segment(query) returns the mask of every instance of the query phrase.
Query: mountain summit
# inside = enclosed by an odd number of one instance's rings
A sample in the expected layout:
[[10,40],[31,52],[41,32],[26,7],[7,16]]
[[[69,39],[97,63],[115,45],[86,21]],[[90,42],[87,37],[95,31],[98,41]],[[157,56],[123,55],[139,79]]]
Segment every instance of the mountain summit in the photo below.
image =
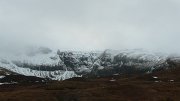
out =
[[162,69],[167,69],[165,68],[169,66],[168,61],[169,60],[178,60],[177,58],[173,58],[163,54],[153,52],[149,52],[141,49],[127,50],[122,50],[118,51],[112,50],[107,50],[100,52],[101,51],[95,52],[91,52],[69,51],[62,51],[60,50],[54,51],[48,48],[43,47],[39,47],[41,48],[29,49],[28,51],[21,54],[15,55],[4,54],[0,56],[0,67],[1,67],[10,71],[27,76],[34,76],[44,78],[49,78],[53,80],[63,80],[68,79],[73,77],[92,76],[105,76],[121,74],[145,73],[148,73]]

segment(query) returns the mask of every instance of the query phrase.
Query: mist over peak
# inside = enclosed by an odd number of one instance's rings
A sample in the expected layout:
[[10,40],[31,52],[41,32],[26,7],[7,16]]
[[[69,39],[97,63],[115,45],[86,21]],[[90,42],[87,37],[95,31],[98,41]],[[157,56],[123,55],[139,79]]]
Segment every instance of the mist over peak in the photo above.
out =
[[16,0],[17,1],[9,0],[7,1],[3,0],[0,3],[0,52],[8,52],[8,51],[12,52],[19,51],[28,46],[45,46],[53,49],[76,50],[99,50],[112,49],[116,50],[140,48],[168,53],[179,53],[179,48],[176,44],[180,43],[179,39],[180,35],[180,31],[178,27],[180,23],[179,17],[180,3],[178,0],[165,0],[151,1],[137,0],[133,1],[129,0],[100,0],[96,1],[96,0],[87,1],[79,0],[75,1],[71,0],[67,1],[61,0],[50,1],[46,0],[33,1],[29,0],[30,1]]

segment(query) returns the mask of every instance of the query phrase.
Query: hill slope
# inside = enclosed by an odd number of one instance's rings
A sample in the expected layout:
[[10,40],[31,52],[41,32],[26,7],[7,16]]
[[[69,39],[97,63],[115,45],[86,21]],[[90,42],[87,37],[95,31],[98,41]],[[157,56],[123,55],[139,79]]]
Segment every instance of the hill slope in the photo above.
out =
[[153,73],[148,74],[136,75],[137,74],[129,75],[116,75],[107,77],[91,78],[74,78],[63,81],[56,81],[47,83],[47,84],[43,83],[39,84],[23,85],[4,85],[0,86],[0,100],[3,101],[25,101],[23,100],[30,101],[179,101],[180,99],[180,64],[176,62],[172,63],[177,65],[170,68],[171,69],[157,71]]
[[144,73],[149,73],[158,70],[162,68],[166,68],[169,64],[167,64],[167,59],[170,58],[166,55],[163,55],[159,53],[150,52],[143,50],[124,50],[118,51],[110,50],[106,50],[103,52],[89,52],[67,51],[53,51],[47,48],[42,48],[42,47],[20,54],[12,55],[6,54],[0,55],[0,66],[10,71],[27,76],[34,76],[44,78],[49,78],[53,80],[63,80],[68,79],[74,77],[88,76],[89,77],[93,76],[97,77],[99,76],[103,77],[104,76],[108,76],[116,74],[123,74]]

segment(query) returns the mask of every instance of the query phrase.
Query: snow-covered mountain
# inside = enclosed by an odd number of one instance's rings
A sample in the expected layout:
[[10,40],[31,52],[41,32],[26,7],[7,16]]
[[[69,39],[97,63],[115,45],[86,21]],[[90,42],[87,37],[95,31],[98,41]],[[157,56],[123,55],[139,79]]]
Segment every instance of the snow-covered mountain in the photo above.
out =
[[0,54],[0,67],[1,67],[16,73],[28,76],[33,76],[45,78],[49,78],[55,80],[61,80],[68,79],[74,77],[78,77],[90,75],[97,76],[103,76],[116,74],[127,73],[148,73],[162,68],[166,68],[168,64],[167,62],[168,56],[163,54],[145,51],[145,50],[136,49],[132,50],[124,50],[118,51],[110,50],[106,50],[103,52],[88,52],[66,51],[62,51],[58,50],[54,51],[48,48],[40,47],[41,48],[37,48],[29,50],[23,53],[13,55],[11,54]]

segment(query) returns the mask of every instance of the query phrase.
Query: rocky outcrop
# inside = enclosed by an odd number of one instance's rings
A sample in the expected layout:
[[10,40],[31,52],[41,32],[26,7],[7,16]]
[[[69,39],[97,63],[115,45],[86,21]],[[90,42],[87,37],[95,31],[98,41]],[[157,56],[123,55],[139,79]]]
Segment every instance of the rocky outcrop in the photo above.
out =
[[143,50],[126,50],[118,51],[110,50],[106,50],[103,52],[88,52],[66,51],[51,51],[50,49],[46,48],[40,48],[39,51],[30,56],[26,54],[9,58],[5,57],[1,57],[0,62],[0,66],[17,73],[30,76],[34,76],[53,79],[56,80],[62,80],[74,77],[85,76],[107,76],[117,74],[122,74],[143,73],[149,73],[163,69],[164,69],[170,65],[171,63],[169,59],[168,55],[162,55],[158,53],[150,52]]

